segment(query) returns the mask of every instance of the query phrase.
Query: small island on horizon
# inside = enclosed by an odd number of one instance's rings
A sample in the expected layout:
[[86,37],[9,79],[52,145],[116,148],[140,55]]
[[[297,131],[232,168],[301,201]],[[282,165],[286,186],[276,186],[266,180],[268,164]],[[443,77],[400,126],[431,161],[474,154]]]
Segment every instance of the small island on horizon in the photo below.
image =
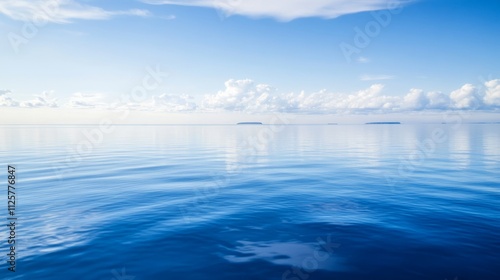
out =
[[262,122],[240,122],[238,123],[236,124],[238,125],[262,125]]
[[399,122],[369,122],[364,124],[369,125],[380,125],[385,124],[394,125],[398,125],[402,123]]

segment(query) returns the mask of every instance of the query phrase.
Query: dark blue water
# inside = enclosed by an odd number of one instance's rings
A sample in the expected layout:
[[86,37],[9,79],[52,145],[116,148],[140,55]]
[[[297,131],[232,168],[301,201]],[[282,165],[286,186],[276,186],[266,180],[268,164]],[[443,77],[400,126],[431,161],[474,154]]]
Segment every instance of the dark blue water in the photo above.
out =
[[[18,183],[17,272],[9,272],[5,261],[8,249],[5,237],[2,242],[1,279],[113,279],[117,280],[162,279],[319,279],[500,279],[500,125],[413,125],[340,126],[116,126],[111,133],[96,133],[98,127],[0,127],[0,157],[2,165],[16,164]],[[4,222],[7,215],[6,203],[0,208]],[[0,235],[6,237],[8,233],[5,227]]]

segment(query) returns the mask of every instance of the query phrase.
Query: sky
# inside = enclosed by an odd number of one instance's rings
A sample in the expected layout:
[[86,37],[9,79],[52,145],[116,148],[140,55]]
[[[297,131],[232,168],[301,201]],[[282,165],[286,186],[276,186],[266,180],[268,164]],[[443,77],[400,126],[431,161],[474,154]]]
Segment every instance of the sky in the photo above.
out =
[[120,123],[231,123],[241,121],[265,121],[277,114],[292,116],[299,122],[315,123],[338,122],[363,122],[367,120],[441,121],[443,115],[451,111],[470,114],[475,121],[500,121],[500,19],[500,1],[444,0],[144,0],[98,1],[94,0],[5,0],[0,2],[0,118],[0,124],[35,123],[97,123],[105,117]]

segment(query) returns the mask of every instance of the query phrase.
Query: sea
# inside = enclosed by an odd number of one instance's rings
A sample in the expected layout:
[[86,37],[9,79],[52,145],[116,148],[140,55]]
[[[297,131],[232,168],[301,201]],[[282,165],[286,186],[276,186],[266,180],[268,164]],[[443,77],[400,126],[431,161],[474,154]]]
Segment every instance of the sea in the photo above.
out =
[[[357,280],[437,280],[500,280],[500,124],[437,124],[367,125],[16,125],[0,127],[1,194],[0,217],[4,225],[0,230],[0,279],[105,279],[109,280],[186,279],[242,280],[249,279],[292,280],[350,279]],[[15,210],[8,208],[8,170],[15,170]],[[8,242],[13,230],[8,225],[15,220],[14,250]],[[13,251],[15,263],[10,262]]]

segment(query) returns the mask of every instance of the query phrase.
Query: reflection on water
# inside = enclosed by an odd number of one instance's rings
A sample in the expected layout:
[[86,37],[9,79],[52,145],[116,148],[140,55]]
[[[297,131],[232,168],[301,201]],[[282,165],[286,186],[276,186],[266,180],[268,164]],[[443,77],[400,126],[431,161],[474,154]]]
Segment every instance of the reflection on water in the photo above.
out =
[[[500,194],[500,130],[498,125],[463,125],[458,128],[446,125],[401,126],[287,126],[269,135],[269,126],[117,126],[112,133],[98,133],[93,126],[65,127],[0,127],[0,153],[3,164],[17,164],[19,175],[19,213],[22,223],[19,232],[19,270],[12,279],[115,279],[118,272],[140,279],[452,279],[500,279],[500,272],[496,267],[500,254],[500,244],[496,241],[500,230],[498,201]],[[445,141],[433,141],[433,133],[439,129],[443,133]],[[0,268],[6,270],[5,261]]]

